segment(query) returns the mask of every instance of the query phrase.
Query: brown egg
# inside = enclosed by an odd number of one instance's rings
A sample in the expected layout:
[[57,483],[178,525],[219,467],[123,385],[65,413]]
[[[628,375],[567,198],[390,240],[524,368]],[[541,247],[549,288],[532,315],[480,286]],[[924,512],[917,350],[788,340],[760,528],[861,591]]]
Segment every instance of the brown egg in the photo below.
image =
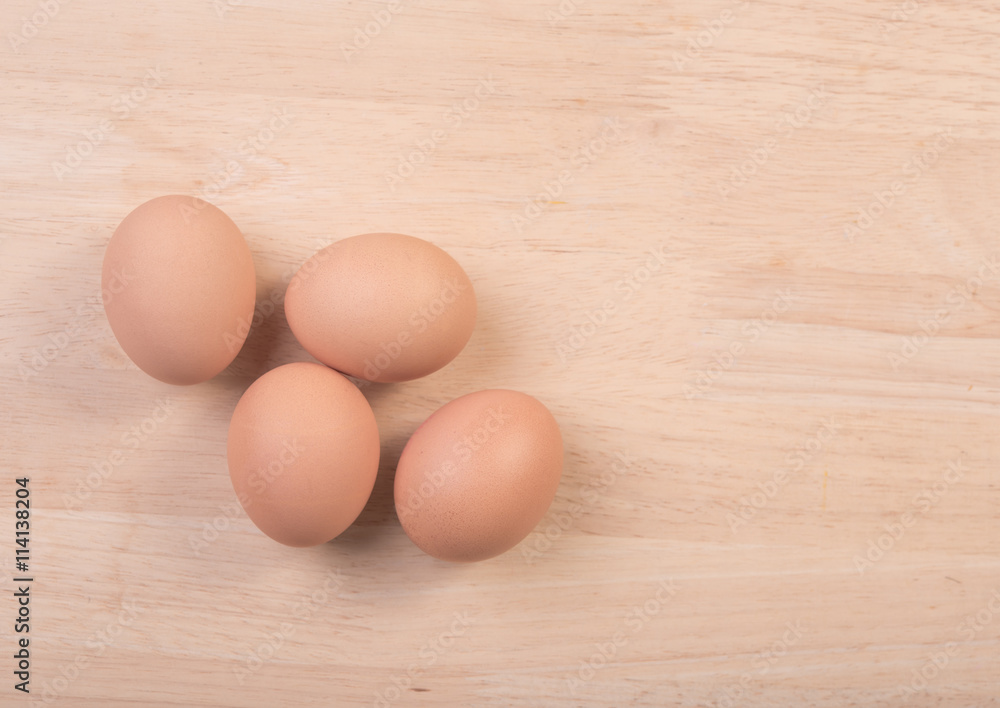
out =
[[342,375],[320,364],[300,362],[280,366],[263,375],[249,387],[236,406],[229,429],[227,452],[230,475],[237,497],[251,520],[261,531],[282,544],[299,547],[317,545],[330,541],[349,527],[362,511],[373,489],[379,461],[379,437],[374,414],[358,388]]
[[432,556],[448,561],[478,561],[504,553],[525,538],[541,519],[554,498],[561,476],[563,461],[562,437],[555,419],[545,406],[529,395],[507,390],[487,390],[463,396],[443,406],[421,425],[406,444],[398,464],[394,485],[395,506],[404,531],[417,546]]
[[340,240],[313,255],[290,281],[285,300],[285,311],[290,328],[303,347],[320,362],[352,376],[378,382],[400,382],[422,377],[444,367],[460,353],[472,334],[476,316],[476,300],[471,281],[458,263],[442,249],[424,240],[400,234],[372,233]]
[[194,197],[172,195],[156,198],[142,204],[125,217],[112,236],[103,258],[102,291],[109,324],[123,350],[138,367],[153,377],[170,384],[187,385],[208,380],[226,368],[237,355],[247,335],[255,304],[255,272],[250,250],[236,224],[219,208]]

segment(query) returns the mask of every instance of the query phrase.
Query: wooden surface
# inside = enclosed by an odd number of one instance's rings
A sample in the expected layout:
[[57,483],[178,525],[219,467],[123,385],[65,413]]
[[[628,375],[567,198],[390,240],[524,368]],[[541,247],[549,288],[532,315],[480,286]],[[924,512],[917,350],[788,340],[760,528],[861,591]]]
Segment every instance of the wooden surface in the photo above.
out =
[[[983,0],[868,2],[582,0],[558,2],[63,2],[9,1],[1,6],[0,171],[3,571],[0,704],[89,706],[989,706],[1000,701],[1000,484],[996,427],[1000,399],[999,12]],[[337,238],[384,229],[438,242],[464,265],[477,287],[481,313],[471,344],[450,367],[418,382],[365,388],[381,427],[383,460],[372,500],[354,527],[325,547],[293,551],[264,538],[237,507],[226,470],[225,439],[231,409],[254,377],[281,363],[309,358],[290,336],[280,305],[284,279],[318,247]],[[120,219],[143,200],[165,193],[196,193],[219,205],[241,226],[255,255],[261,318],[231,369],[207,384],[181,389],[158,383],[134,368],[115,342],[99,303],[103,247]],[[456,566],[425,557],[402,533],[391,504],[392,472],[406,438],[434,409],[461,394],[491,386],[524,390],[552,407],[568,447],[563,481],[551,512],[523,545],[490,562]],[[14,477],[31,479],[31,695],[14,691]]]

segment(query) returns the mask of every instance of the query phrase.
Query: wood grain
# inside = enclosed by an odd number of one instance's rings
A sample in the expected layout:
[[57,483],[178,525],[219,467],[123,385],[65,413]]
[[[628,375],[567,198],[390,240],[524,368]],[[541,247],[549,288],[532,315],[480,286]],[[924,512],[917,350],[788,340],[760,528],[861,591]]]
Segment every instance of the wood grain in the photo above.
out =
[[[2,653],[14,653],[13,478],[32,478],[31,697],[13,690],[12,658],[3,660],[2,705],[137,706],[985,706],[1000,704],[1000,447],[996,433],[1000,397],[999,16],[995,3],[973,0],[807,3],[784,0],[649,0],[306,2],[198,0],[128,3],[12,0],[1,7],[0,223],[3,515]],[[481,315],[468,349],[448,368],[418,382],[364,388],[380,424],[384,453],[374,495],[357,524],[325,547],[292,551],[265,539],[238,508],[226,473],[225,436],[232,408],[252,379],[278,364],[309,358],[290,335],[280,305],[284,279],[320,245],[351,235],[384,229],[432,239],[458,258],[476,283]],[[233,366],[212,382],[186,389],[159,384],[136,369],[118,348],[99,304],[103,247],[121,218],[142,201],[166,193],[195,193],[219,205],[242,227],[255,255],[262,320]],[[391,499],[393,468],[408,436],[434,409],[465,392],[492,387],[523,389],[551,406],[568,446],[563,483],[549,515],[521,546],[491,562],[453,566],[422,555],[400,530]]]

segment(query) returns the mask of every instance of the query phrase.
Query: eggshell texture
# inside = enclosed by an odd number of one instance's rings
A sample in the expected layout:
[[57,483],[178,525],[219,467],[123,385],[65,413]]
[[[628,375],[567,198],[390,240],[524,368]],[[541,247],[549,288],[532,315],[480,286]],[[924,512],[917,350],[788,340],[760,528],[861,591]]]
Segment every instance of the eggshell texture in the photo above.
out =
[[236,224],[218,208],[194,197],[172,195],[149,200],[128,214],[116,229],[105,251],[102,274],[102,291],[109,324],[123,350],[138,367],[151,376],[169,384],[188,385],[208,380],[226,368],[236,357],[246,337],[255,306],[255,274],[251,252]]
[[374,413],[360,391],[344,376],[320,364],[300,362],[281,366],[264,374],[248,388],[237,405],[230,424],[227,449],[230,477],[239,500],[251,520],[261,531],[282,544],[300,547],[316,545],[330,541],[349,527],[362,511],[372,491],[378,469],[379,439]]
[[290,281],[285,298],[285,311],[290,328],[303,347],[320,362],[352,376],[378,382],[400,382],[425,376],[445,366],[459,354],[472,334],[476,316],[476,301],[472,283],[460,265],[448,254],[430,242],[402,234],[372,233],[340,240],[313,255]]
[[504,553],[525,538],[541,519],[554,498],[563,468],[563,443],[557,423],[546,407],[530,395],[508,390],[487,390],[463,396],[445,405],[424,422],[407,442],[398,464],[394,485],[395,509],[405,532],[418,547],[432,556],[448,561],[478,561]]

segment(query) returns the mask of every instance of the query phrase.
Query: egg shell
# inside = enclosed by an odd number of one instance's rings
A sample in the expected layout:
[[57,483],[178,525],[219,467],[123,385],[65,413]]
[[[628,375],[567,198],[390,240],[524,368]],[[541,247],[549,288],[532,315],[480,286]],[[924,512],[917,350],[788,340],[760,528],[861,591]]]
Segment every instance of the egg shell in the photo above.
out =
[[246,338],[255,305],[255,273],[251,252],[238,227],[222,210],[198,198],[174,195],[149,200],[129,213],[116,229],[106,249],[102,271],[102,291],[106,314],[114,335],[129,358],[145,373],[167,383],[186,386],[208,380],[224,370],[239,352]]
[[476,316],[476,300],[471,280],[454,258],[430,242],[403,234],[375,233],[350,237],[334,243],[310,257],[288,284],[285,300],[285,313],[292,332],[308,353],[327,365],[352,376],[378,382],[401,382],[425,376],[445,366],[460,353],[473,333]]
[[361,513],[373,489],[379,462],[379,436],[373,411],[357,387],[340,374],[320,364],[299,362],[281,366],[264,374],[247,389],[235,408],[229,429],[227,454],[230,476],[236,495],[250,519],[264,533],[284,545],[303,547],[328,542],[346,530]]
[[437,558],[450,561],[477,561],[496,556],[514,547],[529,534],[545,514],[555,496],[563,468],[563,443],[557,422],[546,407],[528,394],[506,390],[486,390],[460,397],[440,408],[415,431],[400,456],[394,483],[395,507],[404,531],[419,548]]

